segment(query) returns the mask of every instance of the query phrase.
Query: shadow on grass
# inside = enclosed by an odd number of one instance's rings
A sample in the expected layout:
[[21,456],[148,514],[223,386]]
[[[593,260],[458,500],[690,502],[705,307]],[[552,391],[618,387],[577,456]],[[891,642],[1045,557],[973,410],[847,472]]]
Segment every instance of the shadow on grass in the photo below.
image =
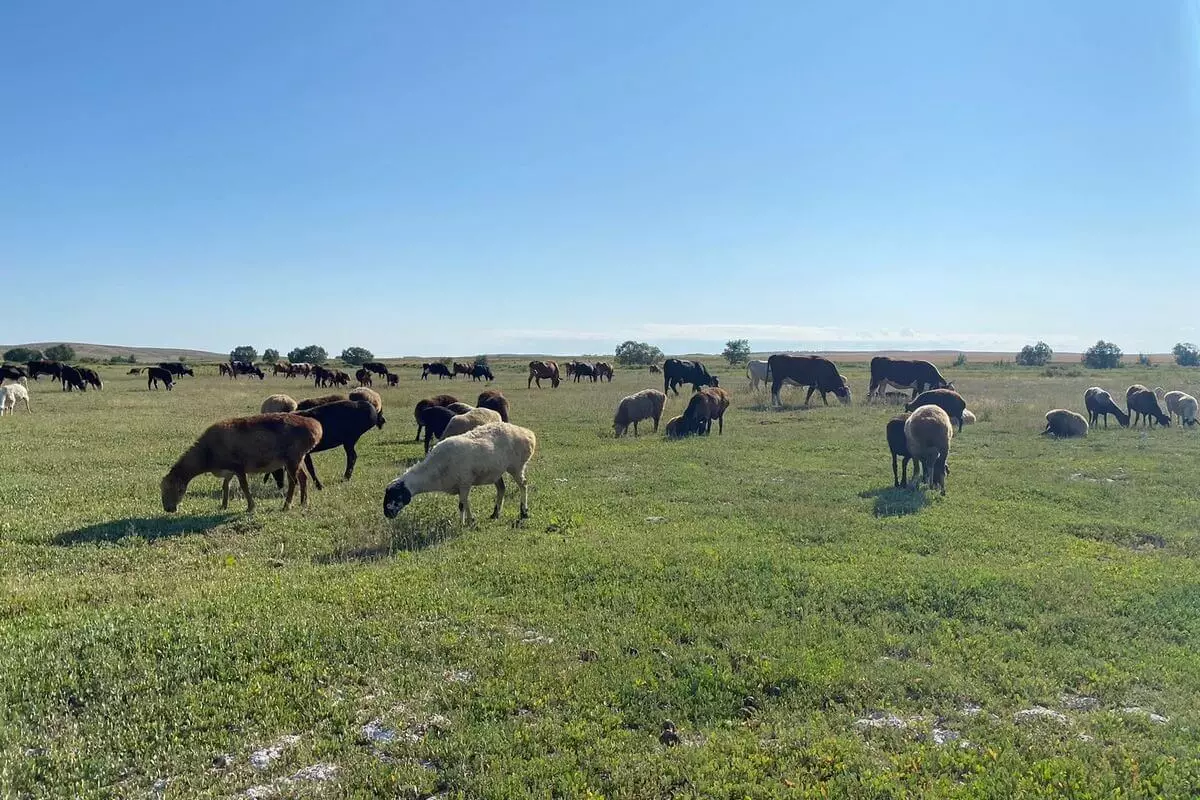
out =
[[888,487],[862,492],[861,498],[875,498],[874,511],[875,516],[902,516],[916,513],[930,502],[925,491],[921,489],[914,490],[903,487]]
[[127,518],[96,524],[70,531],[63,532],[54,537],[53,544],[60,546],[105,542],[113,543],[130,536],[143,538],[148,541],[164,538],[196,533],[204,533],[235,518],[237,514],[219,513],[220,514],[176,516],[172,515]]
[[388,559],[398,552],[413,552],[423,550],[455,538],[462,532],[456,516],[440,519],[425,519],[415,516],[400,516],[392,523],[385,523],[376,529],[378,534],[376,540],[369,544],[349,543],[314,559],[316,563],[323,565],[350,562],[364,562]]

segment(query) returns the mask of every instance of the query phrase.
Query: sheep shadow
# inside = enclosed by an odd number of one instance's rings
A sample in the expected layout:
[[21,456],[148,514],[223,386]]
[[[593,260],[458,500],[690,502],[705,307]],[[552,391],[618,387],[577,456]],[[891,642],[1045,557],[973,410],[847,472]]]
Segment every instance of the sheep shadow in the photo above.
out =
[[315,558],[314,562],[321,565],[355,562],[369,562],[385,560],[400,552],[417,552],[457,538],[462,531],[455,517],[427,520],[416,517],[401,517],[394,523],[379,527],[376,539],[368,544],[354,544],[338,547],[330,552]]
[[904,487],[888,487],[862,492],[859,496],[867,499],[874,498],[874,514],[878,517],[904,516],[916,513],[931,503],[924,489],[911,489]]
[[238,515],[227,513],[205,515],[134,517],[100,523],[57,534],[51,542],[58,546],[72,546],[82,544],[115,543],[126,537],[139,537],[148,541],[196,533],[205,533],[231,520]]

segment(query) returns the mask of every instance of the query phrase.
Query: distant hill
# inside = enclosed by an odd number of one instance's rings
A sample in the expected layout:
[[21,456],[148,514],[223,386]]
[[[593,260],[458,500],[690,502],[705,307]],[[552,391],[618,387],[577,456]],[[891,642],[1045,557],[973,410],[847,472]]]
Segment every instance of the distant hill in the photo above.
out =
[[181,358],[191,361],[227,360],[228,355],[209,351],[181,348],[134,347],[85,343],[52,341],[48,342],[0,345],[0,354],[14,347],[25,347],[40,350],[59,344],[66,344],[74,349],[78,359],[88,359],[105,360],[116,357],[125,357],[132,355],[140,362],[172,361]]

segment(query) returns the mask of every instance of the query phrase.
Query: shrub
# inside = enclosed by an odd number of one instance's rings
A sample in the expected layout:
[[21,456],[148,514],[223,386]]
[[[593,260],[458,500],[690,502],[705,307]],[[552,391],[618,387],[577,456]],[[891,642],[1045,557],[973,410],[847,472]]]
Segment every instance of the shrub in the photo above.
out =
[[967,364],[968,359],[965,353],[960,352],[954,362],[953,366],[957,367],[961,367]]
[[44,359],[41,351],[36,349],[24,347],[16,347],[8,350],[3,354],[3,360],[13,362],[26,362],[40,360]]
[[660,349],[646,343],[629,340],[616,347],[614,360],[618,363],[626,366],[655,364],[663,360],[664,356]]
[[1152,366],[1151,360],[1149,356],[1140,352],[1137,357],[1137,362],[1139,366],[1143,366],[1147,367]]
[[488,357],[485,355],[477,355],[472,363],[476,366],[488,366],[489,364]]
[[374,360],[373,353],[365,348],[356,346],[344,349],[340,356],[340,360],[347,364],[357,366],[361,366],[364,362]]
[[1040,341],[1033,345],[1026,345],[1016,357],[1016,364],[1024,366],[1043,366],[1047,364],[1051,361],[1053,354],[1053,350],[1044,342]]
[[748,362],[751,350],[747,339],[728,340],[722,355],[730,365],[735,365]]
[[280,355],[279,351],[273,348],[266,348],[262,355],[263,360],[272,363],[280,361]]
[[1082,355],[1082,363],[1090,369],[1110,369],[1120,367],[1121,363],[1122,351],[1116,344],[1100,340]]
[[76,354],[73,348],[66,344],[58,344],[47,348],[44,352],[47,359],[61,362],[76,360]]
[[1200,351],[1195,344],[1189,343],[1177,343],[1174,347],[1172,351],[1177,365],[1188,367],[1200,366]]
[[258,357],[258,352],[253,346],[239,346],[230,351],[230,362],[237,362],[254,363]]
[[317,345],[311,345],[301,348],[296,348],[290,351],[287,357],[290,362],[295,363],[300,363],[323,364],[328,360],[328,356],[327,352],[324,348]]

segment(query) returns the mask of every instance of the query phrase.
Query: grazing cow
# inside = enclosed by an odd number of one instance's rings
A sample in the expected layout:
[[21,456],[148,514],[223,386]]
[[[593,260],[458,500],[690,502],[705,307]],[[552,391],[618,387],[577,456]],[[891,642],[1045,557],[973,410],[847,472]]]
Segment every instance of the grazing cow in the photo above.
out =
[[358,369],[354,375],[360,386],[372,386],[372,372],[364,367]]
[[455,377],[460,374],[470,376],[472,373],[472,365],[470,364],[459,362],[453,362],[453,373],[452,377]]
[[482,363],[473,365],[470,375],[475,383],[485,378],[488,383],[494,380],[493,374],[488,365]]
[[388,372],[386,375],[387,386],[394,387],[398,385],[399,375],[395,373]]
[[915,399],[905,406],[905,411],[912,412],[923,405],[936,405],[946,412],[952,422],[957,425],[958,431],[961,433],[966,402],[957,392],[951,389],[936,389],[923,392]]
[[148,367],[146,371],[148,379],[147,382],[147,390],[158,389],[158,382],[164,382],[166,390],[170,391],[173,387],[173,376],[171,372],[161,367]]
[[94,388],[99,390],[103,388],[102,380],[96,371],[92,369],[84,367],[76,367],[77,371],[86,383]]
[[764,386],[771,380],[769,362],[764,360],[752,360],[747,363],[746,375],[749,381],[751,391],[757,392],[762,384]]
[[650,374],[661,374],[661,368],[654,364],[649,366],[649,370]]
[[386,377],[390,372],[384,363],[369,361],[362,364],[362,368],[367,370],[382,377]]
[[293,363],[288,366],[287,373],[287,378],[302,377],[310,377],[313,369],[313,365],[303,362]]
[[573,360],[571,361],[567,361],[563,366],[564,371],[566,375],[569,379],[573,377],[575,372],[576,367],[579,362]]
[[421,379],[426,380],[429,375],[437,375],[439,379],[446,378],[454,379],[454,375],[445,364],[438,362],[431,362],[422,364],[422,374]]
[[194,371],[181,362],[161,362],[158,366],[166,370],[176,377],[180,377],[186,375],[194,377]]
[[28,376],[25,368],[8,364],[0,365],[0,383],[3,383],[4,380],[17,381]]
[[52,381],[61,379],[61,370],[62,366],[59,362],[42,360],[35,360],[27,363],[28,374],[30,378],[36,381],[41,374],[47,374],[52,377]]
[[779,396],[780,388],[787,382],[809,387],[804,404],[808,405],[814,392],[819,391],[824,404],[828,406],[827,393],[831,392],[840,399],[843,404],[849,404],[851,400],[851,393],[845,378],[841,376],[833,362],[818,356],[797,356],[782,354],[776,354],[767,359],[772,378],[771,391],[773,405],[782,406]]
[[678,396],[678,385],[685,383],[692,383],[693,391],[697,391],[703,386],[719,386],[719,380],[710,374],[705,366],[701,362],[671,358],[666,360],[663,367],[664,385],[664,394],[672,391]]
[[598,362],[595,366],[598,379],[602,380],[606,380],[611,383],[614,376],[614,368],[607,362]]
[[597,372],[593,365],[581,362],[575,362],[573,370],[573,378],[574,382],[579,382],[581,378],[588,378],[593,382],[597,382]]
[[257,376],[260,380],[265,379],[265,373],[258,367],[252,363],[244,362],[232,362],[230,365],[231,372],[230,377],[235,378],[239,375],[252,375]]
[[282,362],[275,362],[272,366],[272,374],[276,376],[282,374],[286,376],[290,373],[291,366]]
[[219,375],[227,375],[231,378],[235,377],[234,376],[232,367],[227,363],[222,362],[218,364]]
[[332,376],[329,380],[333,385],[342,386],[348,386],[350,382],[350,377],[346,372],[339,370],[333,370]]
[[945,380],[936,366],[928,361],[891,359],[883,356],[875,356],[870,363],[871,378],[867,398],[869,402],[873,396],[882,398],[888,386],[898,389],[911,389],[913,400],[921,392],[933,389],[954,389],[953,384]]
[[322,388],[333,383],[334,372],[321,365],[313,365],[310,371],[310,375],[314,380],[314,386],[318,388]]
[[68,392],[74,389],[85,391],[87,385],[83,377],[75,367],[62,363],[60,371],[60,378],[63,390]]
[[529,376],[527,382],[527,390],[536,381],[538,388],[540,388],[540,379],[549,379],[553,388],[558,388],[560,384],[560,372],[557,363],[553,361],[531,361],[529,364]]

